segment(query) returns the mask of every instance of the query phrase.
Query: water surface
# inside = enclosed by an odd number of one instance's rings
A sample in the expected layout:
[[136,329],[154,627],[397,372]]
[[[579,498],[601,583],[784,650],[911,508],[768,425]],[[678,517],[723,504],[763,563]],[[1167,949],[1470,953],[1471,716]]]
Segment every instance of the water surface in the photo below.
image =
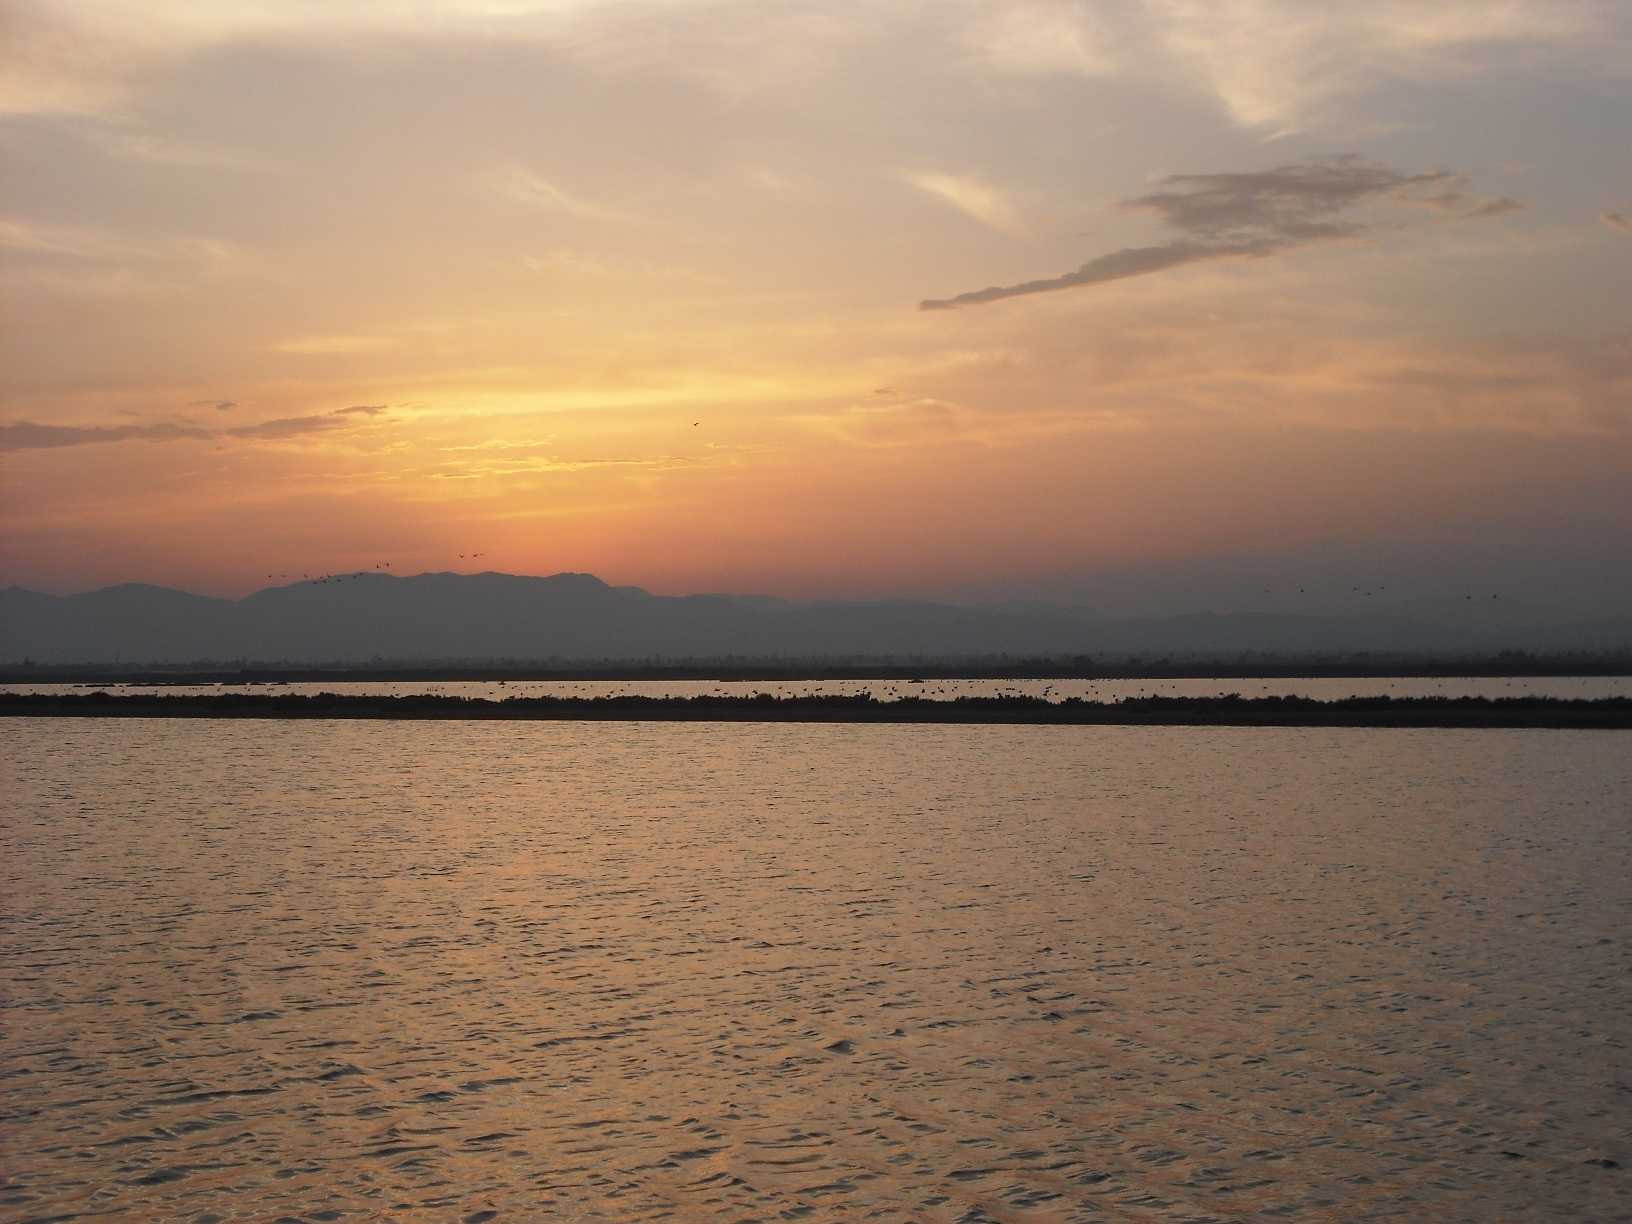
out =
[[527,1219],[1236,1220],[1606,1220],[1632,1217],[1631,975],[1632,737],[1622,732],[506,723],[92,721],[12,719],[0,727],[0,949],[6,1008],[0,1016],[0,1219]]

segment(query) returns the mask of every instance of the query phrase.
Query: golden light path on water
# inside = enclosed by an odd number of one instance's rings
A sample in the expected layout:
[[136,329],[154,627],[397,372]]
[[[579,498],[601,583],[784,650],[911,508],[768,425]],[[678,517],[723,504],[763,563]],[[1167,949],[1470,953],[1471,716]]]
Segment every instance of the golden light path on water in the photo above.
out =
[[1628,1082],[1632,755],[1626,733],[736,725],[90,721],[10,719],[0,730],[5,801],[0,878],[4,1180],[0,1216],[8,1220],[658,1219],[1133,1220],[1604,1220],[1632,1214]]

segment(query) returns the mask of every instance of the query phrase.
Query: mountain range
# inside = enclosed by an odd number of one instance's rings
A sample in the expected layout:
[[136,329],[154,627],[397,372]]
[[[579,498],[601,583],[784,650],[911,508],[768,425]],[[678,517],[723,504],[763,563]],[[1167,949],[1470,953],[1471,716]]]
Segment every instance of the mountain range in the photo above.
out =
[[1468,654],[1513,649],[1536,651],[1614,651],[1632,648],[1632,615],[1585,622],[1546,621],[1478,606],[1441,608],[1428,616],[1398,612],[1348,616],[1245,612],[1114,619],[1080,607],[1043,604],[960,605],[914,601],[793,602],[769,597],[725,595],[662,596],[576,572],[539,577],[492,573],[427,573],[409,577],[364,573],[271,587],[235,601],[131,583],[63,597],[15,587],[0,590],[0,663],[340,662],[661,660],[737,658],[940,658],[1005,655],[1233,655],[1249,651],[1288,655],[1340,652]]

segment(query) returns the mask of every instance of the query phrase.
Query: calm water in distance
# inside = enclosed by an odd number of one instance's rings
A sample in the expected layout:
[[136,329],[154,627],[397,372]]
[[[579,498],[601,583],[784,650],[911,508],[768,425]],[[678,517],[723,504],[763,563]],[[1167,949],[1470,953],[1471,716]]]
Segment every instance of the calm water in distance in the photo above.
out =
[[1627,732],[6,719],[0,727],[0,1219],[214,1220],[863,1219],[918,1221],[1632,1219],[1632,962],[1632,735]]
[[34,693],[108,691],[136,695],[156,693],[188,695],[238,691],[266,694],[344,694],[398,696],[431,693],[501,700],[508,697],[641,695],[655,697],[706,695],[748,696],[765,691],[779,696],[872,694],[881,701],[905,696],[948,700],[961,696],[1019,695],[1060,700],[1072,697],[1105,702],[1150,695],[1207,697],[1231,693],[1244,697],[1297,696],[1329,700],[1355,696],[1539,696],[1569,698],[1632,697],[1632,677],[1542,677],[1205,678],[1086,680],[993,680],[989,679],[755,681],[625,681],[306,682],[282,684],[174,686],[87,684],[0,684],[0,692]]

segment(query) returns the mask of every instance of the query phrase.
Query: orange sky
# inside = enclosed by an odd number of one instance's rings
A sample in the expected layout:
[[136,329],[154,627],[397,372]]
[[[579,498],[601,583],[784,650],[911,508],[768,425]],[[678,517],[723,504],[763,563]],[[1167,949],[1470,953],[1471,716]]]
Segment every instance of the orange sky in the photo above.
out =
[[[1290,3],[1087,2],[378,4],[80,3],[18,8],[0,95],[0,270],[5,314],[0,346],[0,581],[62,592],[131,579],[239,595],[280,576],[358,568],[580,570],[665,591],[732,589],[800,595],[1057,595],[1114,602],[1225,562],[1284,577],[1346,562],[1397,566],[1406,588],[1477,575],[1591,607],[1629,595],[1603,548],[1632,524],[1632,162],[1620,154],[1632,109],[1632,14],[1616,3],[1379,3],[1347,16]],[[1237,597],[1196,578],[1197,607]]]

